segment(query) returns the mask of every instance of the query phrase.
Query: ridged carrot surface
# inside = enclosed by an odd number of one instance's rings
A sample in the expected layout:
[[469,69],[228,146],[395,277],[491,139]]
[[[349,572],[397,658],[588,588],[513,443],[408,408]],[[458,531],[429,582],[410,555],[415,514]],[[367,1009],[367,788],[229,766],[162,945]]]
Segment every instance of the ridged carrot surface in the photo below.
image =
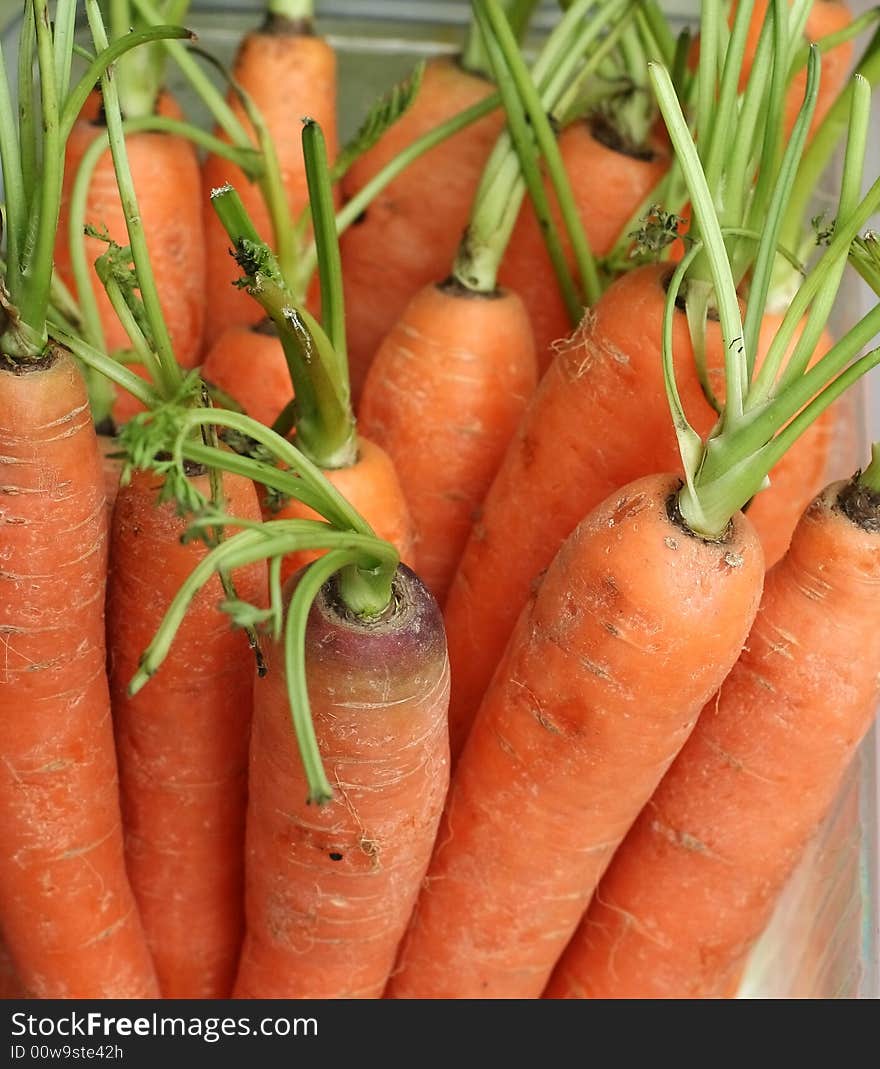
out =
[[0,492],[0,631],[4,640],[0,666],[0,840],[0,928],[25,991],[39,998],[151,998],[159,993],[124,863],[117,775],[105,664],[104,597],[107,561],[107,518],[100,459],[83,381],[70,356],[56,349],[50,362],[17,373],[0,366],[0,454],[3,470]]
[[[164,998],[213,998],[230,996],[243,934],[243,847],[254,656],[243,631],[233,629],[229,617],[218,608],[225,595],[217,578],[197,596],[179,630],[169,656],[149,683],[134,697],[127,696],[128,685],[175,592],[208,549],[202,541],[180,542],[185,523],[172,504],[156,505],[160,482],[152,473],[135,473],[130,484],[121,490],[113,514],[108,614],[111,689],[118,754],[127,864]],[[226,475],[223,484],[228,514],[258,520],[259,511],[254,484],[238,476]],[[238,596],[259,606],[266,598],[266,567],[261,563],[232,573]],[[207,497],[211,493],[207,475],[200,475],[196,484]]]
[[442,605],[475,517],[535,386],[537,377],[534,343],[526,310],[517,295],[506,289],[482,295],[453,284],[432,285],[417,293],[380,347],[365,384],[358,417],[362,431],[386,450],[394,463],[413,518],[416,570]]
[[694,733],[616,854],[586,918],[554,974],[547,997],[717,997],[726,993],[767,921],[781,889],[831,803],[855,749],[874,719],[880,690],[880,631],[874,624],[880,587],[880,533],[857,525],[841,511],[836,500],[844,484],[838,482],[825,490],[805,513],[786,557],[768,575],[760,609],[742,655],[716,696],[704,709]]
[[238,998],[365,998],[380,997],[430,856],[448,782],[448,739],[446,729],[448,674],[442,619],[435,602],[413,573],[399,569],[391,614],[371,625],[349,619],[326,587],[311,610],[307,635],[307,680],[318,744],[336,797],[321,808],[306,804],[307,788],[292,729],[280,649],[271,650],[269,675],[256,683],[247,832],[247,935],[235,992]]
[[539,996],[561,951],[580,920],[603,869],[691,731],[698,713],[737,658],[758,606],[763,578],[763,553],[747,519],[737,515],[724,542],[708,543],[689,534],[670,517],[670,504],[681,482],[676,476],[648,476],[621,489],[598,506],[566,540],[520,618],[458,763],[431,864],[388,992],[392,997],[530,998]]

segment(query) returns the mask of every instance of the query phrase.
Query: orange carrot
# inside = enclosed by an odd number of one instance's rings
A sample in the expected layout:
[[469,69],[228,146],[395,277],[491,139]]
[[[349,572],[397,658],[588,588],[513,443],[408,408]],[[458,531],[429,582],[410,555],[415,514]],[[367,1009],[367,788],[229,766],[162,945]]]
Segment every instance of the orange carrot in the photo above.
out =
[[476,292],[451,279],[447,283],[429,286],[416,295],[380,348],[366,380],[359,415],[361,429],[390,453],[412,514],[416,534],[415,557],[417,571],[442,605],[473,521],[536,382],[535,353],[529,322],[521,300],[511,291]]
[[[648,150],[630,150],[622,144],[609,125],[596,119],[578,121],[566,127],[559,138],[559,149],[569,176],[583,227],[594,254],[603,256],[610,252],[628,222],[668,168],[669,152],[658,136]],[[571,333],[571,323],[561,293],[553,278],[550,262],[532,204],[529,200],[523,205],[499,273],[499,281],[519,294],[525,303],[533,329],[540,368],[545,371],[552,358],[552,343]],[[551,201],[558,226],[566,241],[565,232],[555,201]],[[569,244],[565,244],[569,265],[574,266],[574,256]]]
[[[384,449],[369,439],[358,435],[358,456],[354,463],[340,468],[322,469],[326,478],[367,521],[379,537],[391,542],[397,549],[403,562],[412,561],[415,556],[413,524],[408,505],[394,464]],[[283,508],[274,512],[264,510],[265,518],[290,519],[319,519],[316,512],[295,499],[291,499]],[[323,554],[319,552],[299,551],[285,555],[282,566],[282,578],[287,579],[306,564]]]
[[[341,239],[347,309],[350,371],[353,398],[358,399],[368,368],[381,342],[417,291],[445,277],[455,254],[481,174],[504,121],[500,111],[488,115],[427,152],[388,185],[371,204],[361,221],[347,229]],[[427,64],[418,95],[409,110],[383,136],[377,144],[354,163],[342,181],[343,196],[348,200],[416,138],[491,94],[493,86],[487,79],[466,71],[452,59],[438,59]]]
[[615,856],[586,917],[557,968],[547,992],[548,997],[717,997],[725,994],[766,923],[782,887],[832,801],[854,751],[873,720],[880,695],[880,633],[873,625],[880,579],[877,496],[858,494],[858,486],[836,483],[827,488],[805,513],[787,555],[768,576],[761,606],[742,655],[716,697],[706,705],[696,729]]
[[[326,135],[331,160],[337,152],[336,117],[336,59],[332,46],[312,32],[307,22],[270,15],[262,28],[245,36],[236,55],[233,74],[259,109],[274,144],[291,217],[296,219],[309,202],[300,138],[302,116],[308,116],[320,123]],[[210,155],[203,162],[201,182],[207,257],[205,303],[212,311],[206,326],[207,343],[212,345],[229,326],[255,324],[263,316],[258,304],[232,285],[240,275],[234,259],[230,256],[228,236],[210,208],[210,191],[230,183],[237,188],[261,238],[271,243],[272,231],[269,212],[260,189],[248,181],[238,167],[222,157]],[[236,96],[230,93],[229,103],[238,120],[250,131],[250,125]]]
[[[118,755],[127,865],[164,998],[213,998],[230,996],[243,934],[243,853],[247,756],[254,661],[244,632],[236,631],[218,605],[224,595],[218,579],[200,593],[181,626],[177,645],[150,684],[133,698],[126,692],[141,657],[179,585],[208,550],[203,542],[180,542],[185,525],[171,504],[155,505],[161,482],[151,473],[136,473],[119,494],[113,516],[108,612],[111,689]],[[260,517],[253,483],[238,476],[226,476],[222,486],[230,514],[253,519]],[[236,572],[233,578],[238,596],[258,605],[265,601],[265,568],[259,564]],[[208,497],[208,475],[199,475],[194,483]]]
[[[681,465],[664,393],[660,343],[667,268],[653,265],[635,269],[612,284],[569,341],[561,347],[531,402],[482,507],[450,589],[445,610],[452,675],[450,722],[453,760],[457,754],[530,588],[581,516],[619,486],[653,470],[676,469]],[[698,433],[706,433],[716,421],[697,378],[686,316],[678,313],[674,325],[675,369],[684,408]],[[804,502],[796,503],[789,477],[776,490],[771,473],[771,488],[761,493],[774,500],[760,505],[761,534],[775,555],[783,552]],[[827,433],[821,424],[783,460],[783,471],[799,471],[797,455],[805,455],[812,480],[823,480]],[[706,362],[716,378],[723,363],[723,348],[717,322],[707,323]],[[798,492],[815,493],[814,483]],[[717,393],[724,395],[719,382],[713,382]]]
[[324,587],[310,610],[307,634],[307,679],[315,729],[336,797],[322,808],[309,807],[302,764],[293,744],[281,647],[272,647],[268,677],[256,682],[247,831],[247,934],[235,991],[238,998],[380,997],[428,862],[448,781],[448,746],[445,717],[448,695],[448,672],[441,616],[435,602],[414,574],[404,567],[397,572],[391,610],[384,616],[366,624],[344,610],[331,584]]
[[231,326],[221,334],[207,352],[201,368],[202,378],[208,383],[217,387],[239,404],[246,413],[263,424],[271,426],[292,398],[293,394],[287,363],[276,331],[270,320],[265,319],[251,326]]
[[18,999],[27,997],[16,972],[14,964],[5,945],[0,941],[0,999]]
[[[126,138],[138,200],[148,238],[148,248],[155,267],[161,305],[177,356],[184,367],[193,367],[200,361],[205,313],[204,297],[205,247],[201,221],[199,170],[196,150],[186,139],[159,132],[139,132]],[[99,119],[79,118],[68,141],[63,197],[55,248],[55,266],[66,285],[76,292],[70,253],[69,216],[71,190],[85,151],[106,128]],[[107,231],[118,244],[127,245],[127,234],[109,147],[96,164],[88,195],[86,222]],[[90,275],[98,305],[108,351],[130,348],[129,339],[92,267]],[[166,92],[160,97],[156,113],[174,118],[181,118],[180,106]],[[85,238],[89,265],[107,248],[101,240],[89,237]],[[121,423],[133,413],[129,402],[117,414]]]
[[388,993],[393,997],[537,997],[577,923],[608,860],[688,735],[699,711],[735,661],[757,609],[763,577],[763,552],[747,520],[737,515],[720,543],[695,537],[671,515],[680,481],[676,476],[648,476],[614,493],[583,521],[559,551],[518,624],[483,703],[455,775],[431,865]]
[[32,996],[44,998],[148,998],[157,996],[156,980],[124,865],[115,758],[106,675],[103,624],[107,519],[100,460],[83,382],[70,355],[50,346],[41,362],[15,366],[0,356],[0,453],[5,458],[0,523],[3,530],[3,568],[0,574],[0,624],[5,646],[0,684],[0,853],[7,860],[0,868],[0,925],[23,986]]

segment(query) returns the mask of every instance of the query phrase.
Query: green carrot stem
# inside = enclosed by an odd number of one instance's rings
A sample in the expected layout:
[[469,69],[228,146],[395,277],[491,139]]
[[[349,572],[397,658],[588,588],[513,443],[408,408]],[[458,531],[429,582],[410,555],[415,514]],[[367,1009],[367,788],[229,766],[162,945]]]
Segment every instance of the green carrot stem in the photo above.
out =
[[[63,172],[64,143],[61,138],[59,101],[55,76],[55,57],[47,0],[33,0],[40,79],[42,135],[42,164],[34,215],[35,225],[29,228],[28,241],[23,253],[21,293],[13,295],[22,320],[35,333],[44,338],[50,291],[54,243],[59,213]],[[32,249],[28,246],[34,234]]]
[[161,369],[143,329],[144,324],[138,322],[138,317],[128,303],[119,283],[112,273],[101,266],[103,257],[96,264],[100,277],[112,306],[125,332],[138,359],[146,368],[153,382],[161,382]]
[[[880,364],[880,346],[850,365],[843,371],[791,419],[778,434],[737,465],[732,465],[721,452],[715,457],[720,474],[714,479],[706,479],[700,489],[700,500],[707,517],[730,515],[731,506],[741,507],[759,491],[767,475],[810,425],[862,377]],[[800,393],[808,393],[806,386]]]
[[726,388],[725,421],[741,416],[747,384],[747,363],[742,348],[743,329],[735,285],[723,238],[715,215],[713,200],[700,165],[698,154],[679,104],[669,75],[665,68],[651,63],[649,70],[659,104],[677,156],[686,175],[695,218],[700,223],[700,233],[711,268],[722,333],[727,350],[725,365],[725,384]]
[[636,17],[646,24],[658,60],[668,67],[672,66],[675,60],[678,43],[670,27],[669,21],[656,0],[642,0]]
[[[37,129],[37,112],[34,99],[34,67],[36,52],[36,31],[34,7],[31,0],[25,1],[19,40],[18,63],[18,148],[23,186],[29,195],[39,189],[38,174],[39,147]],[[59,84],[59,97],[63,96]],[[61,72],[57,71],[56,78],[60,77]]]
[[[468,32],[460,58],[460,66],[470,73],[489,78],[493,76],[492,66],[484,46],[484,40],[474,15],[472,16]],[[503,8],[518,42],[526,28],[536,6],[539,0],[502,0]]]
[[146,407],[151,408],[159,403],[160,397],[150,384],[113,358],[90,345],[77,335],[54,323],[50,331],[55,340],[68,348],[81,363],[129,393]]
[[757,248],[749,291],[749,300],[744,325],[744,339],[750,379],[753,373],[761,324],[770,286],[784,214],[786,200],[804,148],[818,97],[820,68],[820,59],[817,50],[810,50],[805,95],[782,159],[776,182],[767,205],[762,239]]
[[[498,47],[511,74],[518,95],[527,113],[530,124],[547,169],[573,250],[586,304],[594,304],[602,293],[597,266],[580,215],[554,132],[547,118],[547,107],[555,104],[551,95],[540,96],[532,80],[496,0],[488,0],[485,7],[485,24],[494,34]],[[623,6],[610,3],[603,10],[601,18],[596,17],[596,36],[607,23],[623,14]],[[581,53],[596,37],[592,34],[585,40],[583,36],[577,39],[576,50]],[[577,308],[573,324],[579,320],[582,308]],[[537,192],[537,187],[530,182],[530,192]],[[524,146],[520,138],[518,149]]]
[[193,39],[193,34],[183,27],[160,24],[140,31],[129,33],[124,37],[116,41],[91,60],[88,68],[71,91],[65,102],[61,119],[62,138],[66,141],[90,93],[107,68],[122,56],[131,50],[153,42],[168,40]]
[[[116,67],[119,98],[123,115],[127,118],[138,118],[153,114],[161,85],[155,66],[150,61],[151,49],[141,49],[119,60]],[[122,40],[130,31],[132,24],[132,13],[128,0],[109,0],[110,37],[114,40]]]
[[321,505],[315,509],[338,528],[374,537],[375,533],[367,522],[325,477],[319,467],[312,462],[304,452],[259,423],[242,414],[220,409],[203,410],[190,409],[180,416],[174,454],[179,455],[184,448],[189,448],[186,438],[190,431],[205,424],[209,424],[236,430],[263,445],[282,463],[286,464],[310,491],[318,495]]
[[512,76],[481,7],[474,4],[474,23],[483,29],[486,52],[495,74],[508,119],[508,131],[501,136],[485,170],[474,203],[469,224],[461,241],[451,273],[466,288],[478,293],[492,293],[496,287],[498,269],[518,215],[526,183],[535,193],[537,209],[544,225],[550,224],[548,248],[570,318],[576,322],[582,312],[582,303],[567,263],[549,208],[531,134]]
[[677,300],[684,280],[692,262],[701,251],[701,242],[697,241],[689,248],[676,268],[668,285],[664,307],[662,356],[665,389],[687,484],[691,493],[696,493],[693,482],[694,474],[698,469],[703,449],[703,442],[688,420],[682,403],[675,376],[673,354],[673,334]]
[[875,494],[880,494],[880,443],[874,442],[871,448],[871,461],[865,469],[857,474],[856,479],[857,484]]
[[[93,175],[99,160],[109,146],[109,137],[106,129],[96,137],[84,153],[71,190],[69,209],[68,236],[72,270],[82,313],[82,320],[86,341],[100,349],[105,348],[105,339],[86,252],[85,229],[88,195]],[[232,160],[248,174],[258,173],[262,166],[262,158],[256,150],[237,148],[188,123],[168,117],[156,115],[124,122],[123,129],[126,136],[148,131],[166,133],[172,136],[186,137],[195,144]]]
[[811,43],[804,44],[799,50],[792,64],[789,74],[789,80],[793,79],[797,73],[801,71],[806,64],[810,48],[815,46],[823,56],[830,51],[860,36],[874,25],[880,18],[880,8],[875,7],[853,18],[851,22],[839,30],[824,36]]
[[[747,36],[754,6],[754,0],[742,0],[738,5],[729,44],[724,59],[717,103],[714,107],[710,125],[700,129],[706,131],[708,148],[704,156],[704,170],[710,189],[716,188],[721,179],[725,163],[725,154],[729,155],[729,141],[730,131],[735,128],[739,82],[741,74]],[[725,219],[719,215],[719,221],[723,226]]]
[[827,283],[827,279],[835,264],[846,259],[853,241],[880,206],[880,178],[878,178],[852,214],[845,220],[838,220],[831,243],[809,273],[792,298],[780,328],[776,333],[750,391],[749,407],[763,404],[775,389],[788,384],[792,377],[801,373],[804,368],[790,361],[780,378],[780,370],[798,325],[816,296]]
[[305,486],[302,479],[286,470],[270,467],[262,462],[226,449],[208,446],[191,438],[180,444],[180,455],[184,459],[216,469],[243,476],[267,488],[299,501],[319,513],[325,498],[323,491],[318,492]]
[[288,437],[295,427],[296,417],[296,401],[293,397],[284,407],[277,417],[272,425],[273,432],[284,438]]
[[6,285],[12,297],[19,291],[21,268],[21,254],[26,226],[28,201],[23,184],[17,127],[6,71],[5,57],[0,43],[0,116],[0,163],[2,171],[5,200],[4,224],[6,243]]
[[[801,242],[803,234],[803,221],[807,215],[808,207],[821,177],[848,127],[854,83],[851,78],[829,109],[805,151],[793,185],[789,191],[785,217],[781,230],[781,241],[790,248],[797,248]],[[864,78],[871,86],[875,86],[880,78],[880,27],[873,35],[854,72]]]
[[321,298],[321,323],[338,358],[338,371],[340,386],[348,394],[348,365],[343,288],[342,264],[336,227],[335,208],[325,141],[319,124],[309,118],[303,123],[302,144],[308,191],[317,249]]
[[[187,50],[180,42],[173,39],[164,39],[163,45],[184,75],[188,83],[233,143],[243,147],[251,144],[250,139],[245,129],[223,96],[201,69]],[[150,25],[158,27],[162,22],[162,17],[151,0],[131,0],[134,6]]]
[[314,0],[268,0],[267,11],[270,15],[275,15],[293,21],[311,21],[314,16]]
[[353,417],[348,396],[347,381],[343,381],[339,359],[322,328],[296,300],[285,283],[277,262],[268,247],[261,241],[236,192],[231,185],[212,191],[211,202],[231,241],[249,293],[257,300],[276,325],[290,372],[296,404],[296,431],[301,448],[316,463],[326,469],[350,466],[356,458],[357,448]]
[[[160,304],[146,243],[146,238],[137,202],[125,144],[124,128],[112,65],[102,76],[101,82],[108,137],[129,239],[145,313],[150,328],[158,366],[158,377],[154,382],[164,397],[174,396],[182,381],[182,375],[176,360]],[[97,0],[86,0],[86,10],[96,48],[100,50],[107,47],[107,38]]]

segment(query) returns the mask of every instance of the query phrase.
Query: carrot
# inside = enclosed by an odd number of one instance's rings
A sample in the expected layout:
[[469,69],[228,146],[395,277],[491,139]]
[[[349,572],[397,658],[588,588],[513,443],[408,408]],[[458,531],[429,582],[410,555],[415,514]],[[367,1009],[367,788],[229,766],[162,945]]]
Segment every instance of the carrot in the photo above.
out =
[[[312,30],[310,11],[312,3],[287,5],[283,0],[270,1],[264,26],[246,35],[237,52],[232,74],[260,111],[276,150],[289,215],[296,220],[308,202],[307,183],[299,135],[302,116],[310,116],[325,130],[331,160],[337,152],[336,117],[336,58],[332,47]],[[205,302],[212,310],[206,331],[208,344],[213,344],[229,326],[255,324],[261,317],[260,307],[232,285],[239,276],[235,261],[230,257],[228,236],[210,208],[210,192],[227,184],[236,185],[261,238],[270,241],[274,229],[262,191],[247,180],[241,170],[224,158],[211,154],[202,163],[201,185],[207,255]],[[236,117],[248,130],[252,129],[239,98],[231,92],[228,103]],[[289,17],[284,10],[296,8],[302,17]]]
[[[799,345],[781,374],[772,350],[766,362],[781,380],[771,398],[742,341],[754,337],[760,307],[742,321],[730,262],[702,166],[667,71],[652,63],[650,74],[694,207],[702,242],[691,249],[670,282],[664,309],[662,366],[685,476],[647,476],[610,495],[566,540],[522,615],[490,685],[456,771],[432,862],[388,993],[394,996],[526,997],[538,994],[612,854],[659,781],[694,726],[700,706],[690,704],[715,670],[719,686],[738,656],[759,604],[764,564],[757,536],[738,511],[799,434],[860,374],[880,360],[880,349],[847,368],[850,358],[880,318],[880,307],[809,371]],[[727,399],[718,425],[703,439],[687,421],[673,361],[675,302],[691,263],[705,253],[724,341]],[[802,302],[816,296],[808,327],[824,307],[823,281],[836,286],[855,228],[871,214],[872,198],[855,205],[861,173],[857,148],[840,196],[839,232],[798,295]],[[785,172],[803,149],[810,115],[809,104],[803,108],[770,201],[770,218],[759,250],[772,249],[787,185]],[[863,92],[851,123],[863,150],[868,125]],[[795,300],[774,343],[782,350],[800,314]],[[816,93],[816,56],[810,62],[810,93]],[[759,420],[749,414],[759,400],[768,404]]]
[[669,514],[680,482],[675,476],[649,476],[616,492],[590,514],[563,545],[517,625],[457,767],[428,875],[388,993],[393,997],[537,997],[580,916],[607,861],[689,732],[697,713],[734,663],[758,604],[763,576],[762,550],[746,519],[738,516],[724,541],[711,543],[692,536]]
[[448,672],[441,616],[434,601],[413,573],[402,568],[396,577],[393,609],[372,623],[362,623],[341,608],[331,585],[323,588],[311,609],[306,637],[308,683],[317,738],[335,788],[335,801],[316,810],[307,805],[303,770],[290,745],[284,671],[279,647],[269,651],[269,675],[256,683],[247,832],[247,935],[235,990],[236,998],[380,997],[430,855],[448,781],[448,743],[444,721],[448,694]]
[[535,354],[530,325],[521,301],[510,290],[480,292],[453,280],[428,287],[415,296],[379,350],[366,380],[359,414],[362,431],[390,453],[412,514],[416,534],[415,559],[419,574],[442,605],[477,510],[536,383]]
[[[319,266],[322,326],[295,297],[271,250],[261,242],[240,199],[230,186],[213,191],[212,204],[230,238],[247,290],[272,321],[278,331],[296,401],[275,420],[274,429],[287,433],[294,430],[300,451],[360,506],[373,529],[394,542],[403,556],[411,555],[413,535],[409,510],[393,465],[382,449],[357,435],[350,399],[346,347],[346,326],[338,242],[326,151],[319,125],[307,119],[302,134]],[[315,515],[296,500],[279,514],[290,519]],[[311,557],[294,556],[283,567],[288,576]]]
[[33,365],[13,366],[5,354],[0,365],[0,452],[6,458],[4,480],[6,505],[2,512],[4,555],[0,620],[6,647],[0,679],[0,746],[5,757],[0,772],[0,852],[10,862],[0,867],[0,925],[23,987],[40,998],[148,998],[157,995],[156,982],[123,861],[116,765],[104,662],[103,608],[106,567],[106,511],[100,461],[82,380],[69,354],[52,347]]
[[[205,313],[204,294],[205,248],[200,217],[199,167],[195,148],[184,139],[161,133],[142,132],[128,137],[128,147],[138,198],[149,239],[150,255],[157,267],[160,302],[177,355],[184,367],[194,367],[200,361]],[[69,234],[70,200],[76,173],[89,146],[105,129],[103,121],[82,119],[75,124],[68,143],[63,200],[55,248],[56,266],[64,283],[76,293],[77,285],[71,261],[71,243],[82,238]],[[126,230],[109,149],[98,160],[88,190],[86,221],[124,245]],[[108,351],[129,348],[129,340],[92,268],[90,275]],[[157,109],[159,114],[180,119],[179,105],[167,94],[162,94]],[[105,246],[98,238],[86,237],[85,242],[89,263],[93,263]],[[118,412],[120,423],[131,415],[131,409],[124,408]],[[184,218],[188,220],[185,226],[178,221]]]
[[119,455],[119,445],[115,437],[107,434],[99,434],[98,439],[98,446],[102,461],[102,468],[105,498],[107,506],[108,517],[112,516],[113,509],[118,495],[120,479],[122,468],[122,459]]
[[[496,285],[498,267],[525,191],[519,160],[531,135],[521,107],[489,159],[449,278],[419,291],[380,348],[365,383],[359,414],[362,429],[390,452],[414,517],[417,568],[441,605],[477,512],[537,381],[535,351],[528,317],[519,296]],[[622,5],[609,4],[585,24],[585,3],[573,4],[549,38],[534,65],[534,107],[542,113],[552,110],[582,72],[581,57],[590,49],[594,58],[603,30],[623,18]],[[487,27],[491,63],[500,65],[498,80],[504,105],[510,112],[515,92],[510,80],[530,81],[510,28],[497,2],[475,12],[479,24]],[[504,66],[509,60],[515,67],[509,74]]]
[[[680,464],[675,436],[666,411],[660,345],[668,269],[660,264],[637,268],[612,284],[570,340],[560,347],[528,409],[486,497],[452,583],[445,608],[452,676],[450,719],[453,758],[459,751],[478,705],[531,588],[580,517],[616,488],[653,470],[676,469]],[[784,552],[799,510],[825,475],[830,417],[825,417],[771,474],[771,485],[753,503],[762,540],[774,558]],[[675,316],[673,352],[683,407],[699,433],[707,433],[716,420],[695,373],[693,349],[684,312]],[[705,335],[706,364],[716,370],[723,367],[723,345],[717,323],[709,322]],[[621,415],[624,400],[634,415],[632,422]]]
[[858,492],[857,483],[830,485],[805,513],[787,555],[768,576],[760,609],[741,657],[716,696],[705,708],[691,737],[616,854],[585,919],[558,966],[547,990],[547,997],[717,997],[725,994],[767,921],[781,889],[833,799],[854,750],[874,719],[879,696],[880,636],[867,623],[873,618],[880,575],[877,499]]
[[[480,176],[501,129],[503,116],[496,111],[442,142],[411,165],[376,197],[362,218],[341,236],[348,324],[350,372],[353,396],[358,399],[370,364],[380,344],[418,290],[444,277],[454,256]],[[444,58],[427,63],[418,96],[409,110],[383,137],[350,168],[342,183],[343,198],[350,199],[409,144],[450,117],[491,95],[494,86],[481,75],[468,72],[453,60]]]
[[[601,256],[609,252],[634,212],[658,182],[668,166],[668,154],[661,144],[640,153],[629,152],[604,135],[602,127],[584,119],[567,127],[559,137],[559,146],[572,182],[582,222],[594,253]],[[547,284],[549,266],[541,232],[530,204],[525,204],[522,210],[499,273],[499,281],[517,292],[525,302],[535,335],[536,348],[543,371],[552,360],[552,343],[567,336],[572,329],[559,289]]]
[[[185,524],[170,503],[155,507],[161,484],[152,474],[137,472],[119,494],[113,516],[107,613],[110,642],[110,681],[118,757],[127,866],[164,998],[223,998],[231,992],[243,935],[243,855],[248,749],[254,664],[244,632],[234,632],[218,605],[223,596],[219,581],[202,591],[181,627],[179,645],[145,691],[131,698],[126,691],[139,660],[180,583],[207,551],[203,542],[180,543]],[[230,513],[253,519],[260,517],[252,481],[229,475],[221,487]],[[265,602],[265,569],[258,564],[236,572],[233,578],[238,595],[257,605]],[[192,483],[206,498],[210,494],[208,474],[196,474]]]
[[[69,352],[49,342],[47,329],[52,281],[52,252],[61,196],[65,132],[85,102],[89,86],[79,83],[69,92],[73,4],[57,11],[57,40],[45,0],[37,0],[25,9],[22,33],[39,70],[40,122],[35,121],[31,64],[22,64],[26,87],[18,116],[12,110],[6,70],[0,71],[0,150],[4,187],[4,260],[0,341],[0,455],[4,456],[0,625],[6,646],[0,683],[0,852],[6,861],[0,872],[0,928],[24,990],[36,997],[153,997],[158,990],[124,865],[109,699],[104,669],[103,610],[106,563],[106,517],[100,461],[84,383]],[[99,72],[110,60],[103,50],[90,67]]]
[[[386,451],[370,439],[358,434],[358,456],[353,464],[323,471],[328,480],[366,520],[379,537],[393,544],[404,562],[415,559],[414,532],[407,500],[404,494],[396,468]],[[292,498],[281,510],[265,512],[267,518],[290,519],[314,519],[317,515],[314,510]],[[282,566],[281,577],[285,580],[320,554],[304,551],[287,555]]]
[[271,427],[292,398],[292,388],[283,350],[271,320],[265,319],[251,326],[232,326],[219,335],[207,352],[201,368],[201,375],[206,382],[218,388],[241,405],[242,409],[261,423]]

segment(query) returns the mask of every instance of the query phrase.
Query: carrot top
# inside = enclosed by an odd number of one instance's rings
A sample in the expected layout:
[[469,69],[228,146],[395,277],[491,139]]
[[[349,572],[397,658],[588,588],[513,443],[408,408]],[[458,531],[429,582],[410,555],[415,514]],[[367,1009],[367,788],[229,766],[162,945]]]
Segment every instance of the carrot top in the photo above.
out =
[[[880,203],[880,179],[860,202],[859,193],[869,126],[870,86],[858,74],[853,81],[847,150],[832,241],[798,287],[759,372],[754,365],[757,333],[769,286],[769,266],[773,257],[790,176],[803,149],[815,100],[820,60],[815,48],[810,55],[806,97],[767,200],[767,216],[755,258],[756,264],[744,326],[741,316],[731,262],[703,169],[667,70],[654,64],[650,74],[684,176],[700,235],[677,268],[668,287],[663,347],[665,381],[687,482],[677,498],[681,516],[692,531],[711,540],[722,536],[734,512],[760,490],[771,468],[807,427],[857,378],[880,362],[880,347],[855,359],[880,326],[880,304],[871,311],[807,371],[816,340],[826,322],[854,239]],[[725,370],[726,399],[717,425],[704,443],[689,425],[678,396],[672,368],[672,318],[680,287],[697,255],[708,262],[726,349]],[[784,356],[804,315],[807,323],[789,357]]]
[[[483,35],[477,17],[472,17],[467,36],[460,58],[461,67],[468,72],[490,78],[493,76],[493,66],[486,52]],[[501,6],[516,40],[520,41],[540,0],[501,0]]]
[[575,0],[549,36],[530,73],[526,70],[512,29],[498,0],[474,0],[472,6],[475,23],[480,29],[508,118],[508,128],[500,137],[484,171],[452,272],[459,285],[476,292],[489,293],[495,289],[498,269],[518,215],[527,185],[549,240],[549,250],[570,315],[577,320],[584,303],[568,269],[543,186],[535,148],[536,139],[545,158],[576,253],[582,279],[589,299],[597,296],[595,267],[548,117],[578,82],[588,79],[616,41],[620,25],[632,15],[632,5],[618,0]]
[[[95,80],[124,53],[149,41],[188,36],[188,31],[159,25],[146,33],[130,34],[111,48],[101,47],[80,80],[70,88],[76,0],[58,0],[54,21],[50,19],[47,0],[27,0],[24,7],[18,70],[19,113],[16,121],[4,59],[0,49],[0,153],[5,193],[5,263],[0,298],[3,314],[0,329],[0,353],[15,365],[41,359],[48,343],[47,329],[53,285],[52,256],[60,208],[65,141]],[[39,110],[33,94],[33,63],[39,71]]]

